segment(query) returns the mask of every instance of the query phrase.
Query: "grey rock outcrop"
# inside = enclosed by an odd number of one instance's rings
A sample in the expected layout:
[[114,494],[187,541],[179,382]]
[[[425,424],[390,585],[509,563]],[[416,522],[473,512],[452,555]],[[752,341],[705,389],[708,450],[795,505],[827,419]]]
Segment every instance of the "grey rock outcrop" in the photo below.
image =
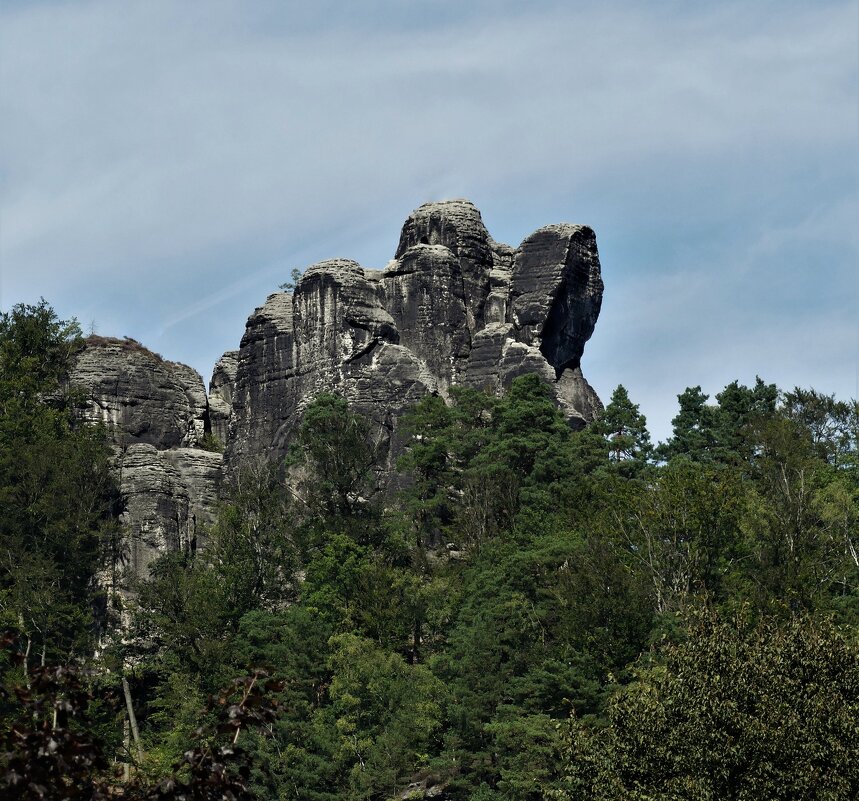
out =
[[396,423],[404,410],[429,392],[447,397],[451,386],[466,385],[501,393],[518,374],[537,373],[543,376],[573,426],[582,426],[601,409],[600,401],[580,371],[581,356],[599,315],[603,289],[595,236],[589,227],[565,224],[542,227],[515,249],[492,240],[477,209],[467,200],[427,203],[411,214],[404,224],[394,258],[382,271],[365,269],[353,261],[338,259],[312,265],[297,282],[293,293],[276,293],[251,315],[239,350],[225,458],[230,470],[249,457],[282,458],[307,404],[321,391],[336,391],[373,421],[388,449],[390,467],[401,449]]
[[[332,259],[308,267],[291,293],[276,292],[251,314],[238,351],[227,351],[214,368],[207,398],[201,377],[189,367],[162,359],[134,341],[92,337],[78,359],[72,380],[85,394],[84,416],[107,426],[115,443],[121,488],[126,500],[127,540],[124,559],[134,575],[144,576],[152,560],[162,551],[192,546],[214,515],[222,473],[235,473],[244,463],[282,459],[309,403],[322,391],[336,391],[373,422],[379,453],[387,455],[380,471],[382,482],[389,481],[404,444],[398,425],[403,412],[430,392],[448,398],[451,388],[462,385],[502,393],[517,376],[530,372],[542,376],[572,425],[580,426],[593,419],[603,406],[581,372],[581,356],[599,315],[603,289],[594,231],[585,226],[565,224],[540,228],[515,249],[491,239],[476,208],[466,200],[427,203],[407,217],[393,259],[383,270],[365,269],[352,260]],[[200,448],[209,432],[226,445],[224,456]]]
[[133,340],[91,336],[77,360],[70,382],[81,390],[85,397],[84,417],[90,421],[104,424],[116,444],[120,447],[138,443],[150,444],[159,449],[195,445],[202,439],[206,426],[207,398],[202,379],[196,371],[186,365],[165,360]]
[[219,360],[215,366],[209,386],[209,419],[212,433],[222,444],[227,441],[229,434],[229,420],[231,415],[233,395],[238,365],[238,351],[228,351]]
[[208,429],[208,404],[202,378],[188,365],[167,361],[133,341],[91,336],[76,361],[69,381],[82,394],[82,416],[89,421],[104,424],[114,446],[117,475],[125,506],[123,517],[125,535],[118,561],[135,576],[146,577],[150,563],[162,552],[191,546],[215,513],[223,456],[197,447]]
[[551,225],[540,229],[525,240],[515,254],[510,295],[512,301],[511,318],[522,339],[532,344],[539,342],[540,350],[559,377],[565,368],[575,368],[579,366],[585,343],[591,336],[600,310],[603,287],[594,232],[589,227],[573,225]]

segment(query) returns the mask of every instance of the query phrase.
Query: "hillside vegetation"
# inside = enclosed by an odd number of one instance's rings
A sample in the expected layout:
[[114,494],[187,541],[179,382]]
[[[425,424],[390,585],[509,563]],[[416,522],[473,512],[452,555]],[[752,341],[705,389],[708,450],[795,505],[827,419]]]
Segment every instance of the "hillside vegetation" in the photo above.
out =
[[[131,594],[109,597],[105,575],[116,568],[122,504],[110,472],[111,452],[103,432],[80,423],[64,377],[82,340],[76,324],[62,322],[45,302],[0,317],[0,621],[7,630],[0,673],[0,787],[3,798],[240,798],[321,801],[436,797],[485,801],[553,799],[850,799],[859,796],[859,407],[817,391],[732,383],[711,400],[697,387],[682,391],[671,439],[654,446],[643,415],[620,386],[599,419],[581,432],[571,430],[537,376],[519,377],[501,399],[466,388],[453,390],[452,403],[428,396],[405,419],[408,446],[398,465],[404,488],[393,498],[377,491],[373,444],[378,434],[335,395],[320,395],[308,410],[285,464],[250,466],[225,487],[218,517],[200,550],[165,554]],[[132,708],[139,740],[127,721]]]

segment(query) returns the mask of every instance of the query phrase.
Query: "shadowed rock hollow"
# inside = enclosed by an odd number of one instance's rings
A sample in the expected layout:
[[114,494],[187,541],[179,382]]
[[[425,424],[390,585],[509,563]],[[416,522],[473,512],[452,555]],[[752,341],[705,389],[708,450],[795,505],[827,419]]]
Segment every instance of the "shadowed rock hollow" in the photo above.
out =
[[[594,231],[585,225],[557,224],[538,229],[515,249],[491,239],[476,208],[467,199],[427,203],[411,214],[403,226],[393,260],[382,270],[368,269],[349,259],[332,259],[308,267],[292,291],[275,293],[251,314],[238,351],[227,351],[215,367],[207,398],[199,375],[187,366],[164,360],[133,342],[94,337],[79,358],[73,379],[89,396],[87,416],[108,426],[116,444],[122,489],[127,497],[130,566],[139,575],[157,551],[178,547],[194,535],[196,523],[211,520],[220,475],[254,459],[282,459],[307,405],[322,391],[336,391],[373,422],[384,452],[383,479],[404,447],[398,428],[401,413],[430,392],[447,398],[452,386],[462,385],[501,393],[519,374],[541,374],[572,426],[581,427],[603,407],[582,374],[579,361],[599,315],[603,286]],[[224,456],[200,449],[205,433],[214,433],[225,445]]]

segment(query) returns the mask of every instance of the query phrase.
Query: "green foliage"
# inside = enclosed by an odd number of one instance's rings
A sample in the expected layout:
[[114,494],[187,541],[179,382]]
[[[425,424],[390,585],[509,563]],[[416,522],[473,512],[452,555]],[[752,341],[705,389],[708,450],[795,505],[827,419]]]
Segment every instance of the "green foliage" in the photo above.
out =
[[758,377],[753,388],[746,387],[734,381],[716,396],[717,406],[707,405],[708,396],[701,391],[701,387],[688,388],[678,397],[680,411],[673,421],[673,436],[657,450],[663,459],[682,457],[699,462],[741,463],[751,457],[752,453],[747,436],[747,428],[757,421],[771,416],[775,411],[778,394],[775,385],[767,385]]
[[106,548],[115,535],[118,494],[110,470],[111,455],[102,430],[81,424],[76,415],[76,398],[67,385],[71,361],[83,342],[76,322],[61,321],[43,300],[36,306],[19,305],[0,316],[0,509],[0,552],[0,619],[6,625],[14,625],[27,634],[33,650],[51,658],[63,658],[72,652],[85,653],[92,646],[93,604],[99,604],[93,581]]
[[760,564],[759,577],[761,591],[765,597],[777,596],[797,608],[810,609],[826,605],[834,593],[855,591],[859,579],[859,565],[854,544],[857,540],[855,478],[828,462],[808,428],[787,416],[776,415],[758,422],[752,434],[757,453],[752,473],[759,503],[759,518],[752,547]]
[[[451,528],[458,500],[457,487],[468,464],[486,447],[490,433],[496,401],[488,395],[466,388],[453,388],[452,394],[453,403],[449,406],[439,396],[427,396],[403,417],[402,428],[410,438],[409,447],[398,463],[399,470],[411,479],[412,485],[404,498],[404,510],[411,520],[415,531],[417,547],[437,545],[446,540]],[[479,492],[480,478],[472,475],[473,494]]]
[[684,642],[664,649],[659,667],[641,669],[635,681],[614,696],[609,710],[610,726],[594,732],[574,720],[565,733],[566,776],[549,796],[558,799],[706,799],[787,798],[844,800],[857,797],[859,777],[855,756],[859,702],[859,658],[855,646],[828,624],[800,616],[783,623],[770,620],[756,624],[722,622],[707,615],[694,621]]
[[269,466],[257,466],[239,472],[227,488],[214,525],[206,531],[206,548],[162,555],[150,568],[150,578],[137,584],[136,612],[135,617],[138,635],[157,647],[159,654],[197,678],[208,677],[207,687],[222,683],[225,678],[218,668],[224,664],[234,636],[244,615],[255,610],[276,611],[296,597],[296,574],[299,564],[298,552],[290,530],[290,506],[286,489]]
[[673,436],[659,448],[659,455],[667,459],[684,456],[694,461],[702,461],[709,460],[715,448],[717,409],[706,404],[709,396],[703,393],[700,386],[688,388],[678,396],[679,412],[672,420]]
[[301,271],[294,267],[290,272],[290,280],[283,283],[279,284],[279,288],[281,291],[290,292],[294,291],[297,284],[301,277]]
[[727,467],[678,459],[653,476],[648,488],[629,497],[627,504],[617,506],[614,514],[617,528],[638,568],[651,584],[657,614],[677,610],[693,598],[704,597],[718,602],[722,600],[746,553],[742,549],[743,528],[749,502],[739,473]]
[[351,634],[342,634],[333,639],[330,663],[332,679],[329,691],[332,704],[331,710],[337,735],[333,757],[347,778],[347,798],[368,798],[393,795],[404,779],[426,762],[431,740],[441,721],[442,683],[423,665],[409,665],[398,655],[385,652],[371,641]]
[[298,545],[293,534],[292,503],[284,485],[270,465],[250,465],[238,472],[227,487],[216,521],[208,533],[209,542],[204,557],[211,565],[220,588],[219,603],[225,617],[235,626],[243,615],[255,609],[275,610],[294,599],[297,591],[295,577],[299,564]]
[[205,723],[212,721],[203,719],[206,698],[197,681],[186,673],[178,671],[166,671],[160,678],[155,690],[154,697],[148,707],[144,737],[145,759],[138,769],[153,780],[163,780],[169,776],[179,757],[193,746],[195,732]]
[[[798,388],[779,400],[774,386],[731,383],[710,403],[699,387],[684,391],[670,442],[653,449],[643,414],[620,386],[597,422],[572,432],[540,377],[522,375],[501,398],[458,387],[449,399],[427,396],[391,430],[375,428],[337,396],[324,393],[308,406],[285,465],[258,466],[233,476],[215,522],[183,553],[166,554],[128,600],[135,627],[101,653],[102,676],[128,675],[146,752],[125,797],[158,780],[168,798],[188,795],[194,776],[220,775],[237,797],[325,800],[423,798],[432,786],[454,800],[798,798],[847,798],[856,792],[856,771],[847,758],[856,737],[856,643],[833,626],[859,626],[859,473],[856,405]],[[25,687],[41,643],[61,655],[90,653],[94,571],[112,534],[108,452],[100,433],[80,425],[64,377],[80,334],[42,305],[3,316],[0,436],[0,536],[9,557],[0,567],[0,615],[26,633],[35,650],[26,669],[0,658],[0,684]],[[278,710],[258,732],[242,727],[240,772],[219,768],[238,756],[211,728],[232,708],[241,719],[254,707]],[[128,761],[117,710],[104,703],[82,726],[111,754]],[[262,664],[273,678],[261,694],[245,682],[249,703],[206,704],[206,696]],[[377,444],[390,439],[401,451],[396,498],[378,491]],[[18,719],[20,706],[9,693],[0,700],[2,721]]]
[[84,724],[91,723],[87,714],[94,698],[85,673],[68,666],[42,666],[28,670],[26,652],[22,652],[14,632],[5,632],[0,642],[10,661],[22,667],[26,678],[2,693],[4,701],[14,698],[13,713],[10,720],[0,729],[0,768],[2,772],[3,798],[12,801],[39,801],[46,798],[60,798],[78,801],[107,797],[102,794],[106,783],[103,777],[108,765],[102,744],[94,734],[92,725],[76,725],[76,717],[84,717]]
[[199,444],[202,449],[208,451],[218,453],[223,453],[224,449],[224,444],[216,435],[211,432],[206,432],[201,440]]
[[196,560],[188,553],[167,553],[150,565],[150,578],[136,585],[135,641],[144,642],[157,659],[165,660],[167,669],[179,669],[197,678],[210,675],[216,667],[222,664],[227,650],[230,623],[221,604],[222,588],[214,571],[202,560]]
[[4,416],[8,414],[7,404],[19,404],[39,407],[42,403],[41,394],[55,392],[67,378],[72,358],[83,344],[82,333],[76,320],[62,321],[43,298],[36,306],[17,304],[11,311],[0,314],[0,364],[2,368],[2,381],[0,387]]
[[785,416],[799,424],[807,430],[818,455],[836,467],[846,467],[855,466],[855,459],[859,446],[859,404],[855,400],[851,402],[838,401],[831,395],[824,395],[812,389],[806,390],[797,387],[784,395],[782,408]]
[[503,712],[491,723],[486,726],[486,732],[492,736],[493,753],[497,755],[498,768],[497,797],[514,801],[539,801],[543,796],[543,788],[556,782],[561,753],[561,741],[556,720],[544,714],[523,715],[520,709],[512,707],[507,714]]
[[645,467],[652,454],[653,450],[646,424],[646,418],[640,413],[638,405],[632,403],[625,388],[620,384],[613,393],[610,401],[603,412],[590,428],[593,433],[603,436],[607,442],[610,461],[628,475],[635,475]]
[[298,473],[309,531],[309,545],[315,548],[324,537],[322,532],[337,531],[348,533],[359,542],[370,543],[376,532],[375,510],[370,501],[376,490],[373,471],[376,455],[374,446],[370,443],[370,428],[368,421],[349,410],[345,399],[323,392],[307,407],[286,464]]

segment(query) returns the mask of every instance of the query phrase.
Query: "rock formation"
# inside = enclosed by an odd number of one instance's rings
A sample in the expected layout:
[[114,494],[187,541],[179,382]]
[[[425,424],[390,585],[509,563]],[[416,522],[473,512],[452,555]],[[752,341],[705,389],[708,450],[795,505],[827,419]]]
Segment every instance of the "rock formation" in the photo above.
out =
[[223,455],[199,448],[208,427],[209,408],[202,377],[189,366],[164,360],[135,341],[91,336],[79,356],[69,381],[81,391],[83,418],[105,425],[114,446],[120,490],[125,500],[125,544],[120,558],[133,574],[145,576],[149,563],[161,552],[190,546],[203,526],[214,518]]
[[219,360],[215,366],[210,383],[208,401],[211,432],[221,443],[227,442],[229,420],[231,412],[233,388],[235,384],[239,351],[228,351]]
[[374,422],[387,457],[386,470],[391,471],[403,444],[397,426],[403,411],[430,392],[447,398],[452,386],[463,385],[501,393],[517,375],[534,372],[543,377],[572,426],[583,426],[601,410],[600,401],[581,373],[580,359],[599,315],[603,286],[594,232],[586,226],[565,224],[542,227],[515,249],[492,240],[476,208],[466,199],[424,204],[406,219],[393,260],[382,270],[367,269],[350,260],[334,259],[308,267],[291,293],[277,292],[251,314],[239,350],[226,352],[215,367],[207,399],[200,376],[189,367],[164,360],[132,341],[92,337],[79,359],[73,380],[87,392],[87,416],[108,426],[113,433],[129,522],[129,564],[139,575],[158,551],[178,547],[193,537],[197,525],[212,518],[222,457],[199,448],[209,432],[225,444],[224,465],[229,473],[251,460],[282,458],[309,402],[321,391],[336,391]]
[[331,259],[308,268],[291,293],[276,293],[251,315],[238,354],[225,459],[230,469],[252,455],[281,458],[307,404],[322,390],[336,390],[377,425],[390,445],[390,462],[400,450],[396,421],[406,408],[429,392],[447,396],[452,385],[466,385],[501,392],[518,375],[535,371],[544,377],[572,425],[582,426],[601,408],[599,400],[584,378],[578,365],[599,313],[603,288],[594,232],[583,225],[550,225],[534,233],[516,250],[495,242],[488,233],[476,208],[466,200],[424,204],[405,221],[394,259],[382,271],[365,269],[353,261]]

